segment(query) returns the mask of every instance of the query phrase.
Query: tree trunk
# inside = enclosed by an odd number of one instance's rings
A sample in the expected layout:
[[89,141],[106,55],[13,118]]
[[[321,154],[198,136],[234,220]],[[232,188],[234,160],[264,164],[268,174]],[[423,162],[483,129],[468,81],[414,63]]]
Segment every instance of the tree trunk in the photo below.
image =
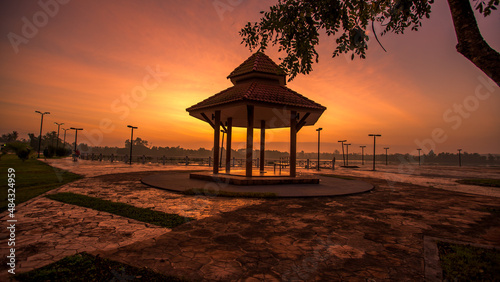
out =
[[483,38],[480,32],[472,9],[469,0],[448,0],[458,42],[456,46],[457,51],[469,60],[480,69],[500,87],[500,54],[495,50],[489,46]]

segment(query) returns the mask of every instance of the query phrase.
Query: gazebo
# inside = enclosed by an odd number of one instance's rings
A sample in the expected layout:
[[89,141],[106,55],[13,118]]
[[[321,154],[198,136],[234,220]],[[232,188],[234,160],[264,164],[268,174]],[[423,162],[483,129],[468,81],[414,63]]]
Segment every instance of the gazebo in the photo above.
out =
[[230,174],[231,166],[232,127],[243,127],[247,129],[246,148],[245,177],[252,178],[253,146],[254,128],[259,128],[261,133],[260,144],[260,172],[264,172],[265,160],[265,129],[290,128],[290,156],[289,160],[290,178],[296,178],[296,146],[297,134],[303,126],[312,126],[327,108],[286,87],[286,73],[263,52],[256,52],[230,73],[228,77],[234,85],[186,109],[190,115],[206,122],[214,129],[213,170],[213,176],[220,176],[218,161],[221,126],[227,133],[225,174]]

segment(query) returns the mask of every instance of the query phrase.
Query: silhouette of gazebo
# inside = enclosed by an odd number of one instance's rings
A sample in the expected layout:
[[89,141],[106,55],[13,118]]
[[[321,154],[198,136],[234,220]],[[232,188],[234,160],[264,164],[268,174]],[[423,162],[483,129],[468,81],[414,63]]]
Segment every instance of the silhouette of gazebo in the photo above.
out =
[[[229,174],[231,169],[231,143],[233,127],[243,127],[247,129],[245,176],[252,177],[252,162],[254,128],[260,128],[261,132],[260,153],[260,171],[263,172],[265,163],[265,129],[290,128],[290,156],[289,161],[290,177],[296,178],[296,146],[297,134],[303,126],[314,125],[327,108],[286,87],[286,73],[264,53],[258,52],[252,55],[245,61],[230,73],[228,77],[234,85],[186,109],[190,115],[206,122],[214,129],[214,140],[213,159],[218,160],[221,127],[227,132],[226,159],[225,173]],[[215,161],[213,167],[213,175],[219,175],[219,167]]]

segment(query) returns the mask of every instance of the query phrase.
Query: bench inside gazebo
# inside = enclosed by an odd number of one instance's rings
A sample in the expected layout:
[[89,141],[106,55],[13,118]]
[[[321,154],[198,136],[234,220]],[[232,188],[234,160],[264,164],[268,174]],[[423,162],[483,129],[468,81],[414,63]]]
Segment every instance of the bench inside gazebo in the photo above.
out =
[[[305,183],[303,184],[319,183],[319,179],[311,176],[296,174],[296,156],[297,134],[304,126],[313,126],[327,108],[286,87],[286,73],[263,52],[256,52],[227,76],[234,85],[186,109],[190,115],[208,123],[214,129],[214,140],[213,159],[217,161],[220,151],[220,137],[221,127],[227,134],[225,171],[219,171],[219,165],[213,165],[213,171],[209,173],[191,173],[191,178],[241,185],[276,184]],[[265,168],[265,131],[276,128],[290,128],[290,139],[289,176],[265,176],[263,172]],[[245,172],[242,176],[231,173],[231,153],[232,127],[241,127],[246,128],[246,151]],[[260,173],[255,173],[252,166],[253,160],[253,137],[255,128],[260,129]]]

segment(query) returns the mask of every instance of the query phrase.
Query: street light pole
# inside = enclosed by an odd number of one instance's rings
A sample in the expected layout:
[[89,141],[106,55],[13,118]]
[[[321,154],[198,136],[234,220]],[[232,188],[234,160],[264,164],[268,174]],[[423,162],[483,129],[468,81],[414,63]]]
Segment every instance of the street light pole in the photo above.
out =
[[348,141],[346,140],[340,140],[337,142],[341,142],[342,148],[343,162],[343,166],[347,165],[346,164],[345,160],[344,147],[344,142]]
[[39,138],[38,156],[39,159],[40,157],[41,142],[42,136],[43,119],[43,118],[45,114],[50,114],[50,112],[43,112],[43,113],[39,111],[34,111],[37,113],[41,114],[41,122]]
[[420,151],[423,150],[419,148],[418,150],[417,148],[418,152],[418,157],[419,167],[421,164],[421,160]]
[[349,145],[352,145],[350,144],[346,144],[348,143],[344,144],[346,147],[346,166],[348,166],[348,154],[349,156],[348,149]]
[[461,153],[462,149],[458,149],[459,163],[459,167],[463,166],[462,165],[461,158]]
[[367,136],[373,136],[374,138],[373,155],[373,171],[375,171],[375,165],[376,149],[376,137],[381,137],[381,135],[379,134],[370,134]]
[[131,128],[131,132],[130,147],[130,156],[129,163],[131,166],[132,162],[132,155],[133,139],[133,131],[134,129],[138,129],[138,127],[130,126],[132,125],[127,125],[128,128]]
[[78,130],[83,130],[83,128],[76,128],[72,127],[69,129],[75,130],[75,145],[74,150],[76,154],[77,148],[77,136]]
[[64,134],[63,147],[65,150],[65,143],[66,135],[66,131],[70,129],[66,129],[62,128],[64,130]]
[[54,124],[58,125],[57,141],[56,149],[56,153],[57,155],[57,151],[59,143],[59,138],[60,126],[64,124],[65,123],[60,123],[54,122]]
[[389,147],[385,147],[384,149],[386,150],[386,165],[388,165],[388,151]]
[[320,171],[320,131],[324,128],[319,128],[315,130],[318,132],[318,159],[317,170]]
[[363,145],[359,147],[362,149],[362,165],[364,165],[364,148],[367,146]]

